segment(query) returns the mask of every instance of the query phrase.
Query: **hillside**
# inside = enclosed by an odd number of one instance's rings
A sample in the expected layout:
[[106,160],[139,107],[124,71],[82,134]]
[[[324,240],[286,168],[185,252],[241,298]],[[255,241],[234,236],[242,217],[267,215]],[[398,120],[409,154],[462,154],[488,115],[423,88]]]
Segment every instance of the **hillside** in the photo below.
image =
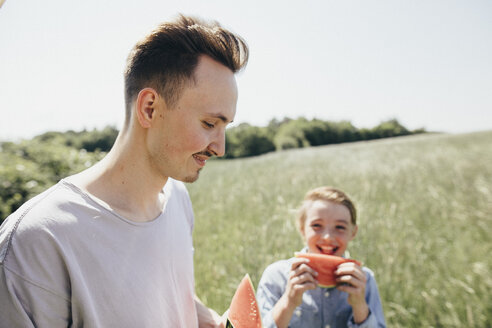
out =
[[294,212],[306,191],[316,186],[329,185],[337,187],[349,193],[355,201],[359,211],[359,234],[349,247],[352,257],[361,261],[373,270],[378,282],[387,321],[389,327],[490,327],[492,320],[492,260],[490,256],[492,248],[492,131],[460,135],[430,134],[337,145],[306,148],[272,153],[252,158],[209,162],[196,183],[188,185],[194,206],[196,221],[194,230],[197,293],[207,305],[220,311],[225,311],[235,288],[243,275],[248,272],[256,286],[265,267],[271,262],[291,256],[303,246],[294,224]]

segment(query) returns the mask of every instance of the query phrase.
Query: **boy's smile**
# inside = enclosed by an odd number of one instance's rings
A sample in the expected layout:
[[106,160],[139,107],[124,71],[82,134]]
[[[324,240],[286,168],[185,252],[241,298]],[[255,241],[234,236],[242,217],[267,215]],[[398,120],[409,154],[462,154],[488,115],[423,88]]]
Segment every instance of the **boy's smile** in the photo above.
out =
[[351,221],[350,211],[344,205],[322,200],[317,200],[312,202],[306,211],[306,218],[301,232],[308,247],[308,252],[340,256],[344,254],[349,242],[355,237],[357,230],[357,226],[353,225]]
[[338,247],[337,246],[333,246],[325,245],[318,244],[317,247],[320,253],[331,255],[334,255],[338,249]]

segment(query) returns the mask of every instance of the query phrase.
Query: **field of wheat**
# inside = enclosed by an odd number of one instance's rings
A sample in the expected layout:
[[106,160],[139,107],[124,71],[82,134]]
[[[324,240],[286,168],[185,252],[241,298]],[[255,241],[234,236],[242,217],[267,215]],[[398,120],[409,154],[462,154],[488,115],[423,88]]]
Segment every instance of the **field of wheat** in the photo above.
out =
[[210,307],[221,313],[226,310],[237,285],[245,273],[249,273],[256,287],[265,266],[277,260],[290,257],[304,245],[294,225],[295,211],[307,190],[322,185],[334,186],[347,192],[354,200],[359,212],[359,233],[349,248],[352,257],[361,261],[375,272],[388,327],[492,327],[492,131],[467,134],[430,134],[276,152],[253,158],[232,160],[210,161],[197,182],[187,185],[193,202],[196,220],[194,233],[196,286],[198,295]]

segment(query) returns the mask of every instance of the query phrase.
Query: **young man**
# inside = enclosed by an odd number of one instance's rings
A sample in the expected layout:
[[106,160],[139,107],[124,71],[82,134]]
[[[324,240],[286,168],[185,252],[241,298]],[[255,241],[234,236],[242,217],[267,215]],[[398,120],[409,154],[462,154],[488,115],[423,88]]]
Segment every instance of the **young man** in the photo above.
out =
[[194,286],[192,241],[193,215],[190,199],[182,181],[194,182],[210,157],[223,155],[225,150],[225,129],[235,116],[237,91],[234,73],[245,66],[248,58],[248,47],[241,38],[224,29],[217,23],[209,23],[181,15],[176,21],[161,25],[135,46],[128,58],[125,79],[126,116],[124,125],[112,149],[102,161],[85,171],[65,179],[28,202],[6,219],[0,230],[0,327],[202,327],[221,327],[223,319],[215,312],[205,307],[195,295]]

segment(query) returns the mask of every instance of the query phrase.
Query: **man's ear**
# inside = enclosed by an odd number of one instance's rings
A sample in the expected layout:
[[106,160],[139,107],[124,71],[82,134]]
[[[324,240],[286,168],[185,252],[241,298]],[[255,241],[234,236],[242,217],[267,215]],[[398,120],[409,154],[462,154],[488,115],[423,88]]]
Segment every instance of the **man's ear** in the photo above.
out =
[[135,113],[139,123],[140,123],[141,127],[146,128],[150,128],[152,124],[152,120],[155,116],[155,112],[158,99],[158,93],[154,89],[150,88],[143,88],[138,94],[135,106]]

